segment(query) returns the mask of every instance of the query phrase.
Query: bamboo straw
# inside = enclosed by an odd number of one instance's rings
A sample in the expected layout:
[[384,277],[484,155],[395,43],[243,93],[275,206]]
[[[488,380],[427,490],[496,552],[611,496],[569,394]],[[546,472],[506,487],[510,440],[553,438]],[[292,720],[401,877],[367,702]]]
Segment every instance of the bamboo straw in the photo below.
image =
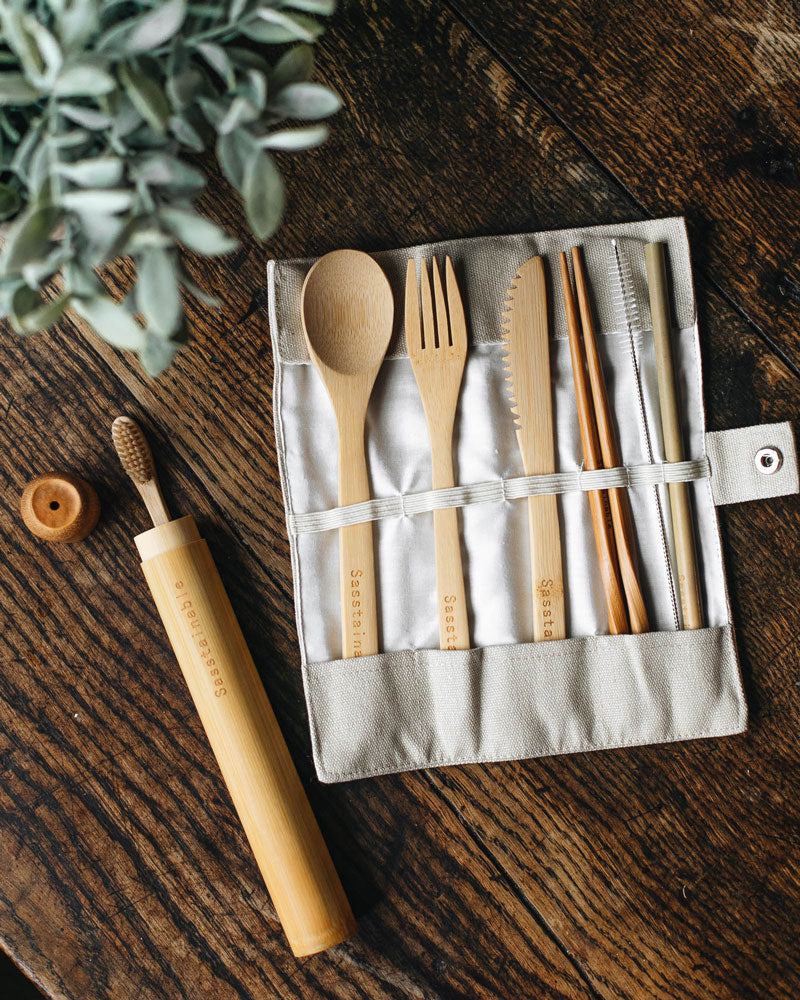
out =
[[[658,376],[659,394],[666,461],[679,462],[684,460],[684,450],[679,417],[678,398],[670,336],[671,331],[665,254],[663,243],[648,243],[645,248],[646,262]],[[675,543],[679,589],[684,629],[699,629],[703,625],[688,483],[669,483],[669,493]]]

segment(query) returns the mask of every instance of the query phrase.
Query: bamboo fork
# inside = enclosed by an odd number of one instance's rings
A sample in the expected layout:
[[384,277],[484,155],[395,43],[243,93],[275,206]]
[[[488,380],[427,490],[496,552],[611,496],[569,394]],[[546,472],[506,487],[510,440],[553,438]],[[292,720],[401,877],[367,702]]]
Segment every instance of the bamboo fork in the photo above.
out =
[[[606,390],[581,250],[576,245],[571,252],[583,333],[583,338],[603,466],[607,468],[616,468],[622,464]],[[638,575],[632,515],[627,490],[623,487],[608,490],[608,499],[613,526],[618,559],[630,623],[631,631],[636,634],[648,631],[649,623]]]
[[[408,260],[406,284],[405,331],[408,352],[425,411],[431,446],[433,489],[443,489],[455,486],[452,453],[453,426],[466,358],[467,340],[465,316],[451,260],[445,257],[446,297],[442,284],[436,259],[431,260],[436,320],[426,263],[421,263],[421,324],[415,260]],[[434,510],[435,549],[440,643],[442,649],[469,649],[469,629],[467,616],[457,508]]]
[[[591,471],[602,467],[602,458],[583,348],[581,341],[580,320],[574,297],[567,254],[562,251],[559,256],[562,286],[576,395],[580,432],[585,468]],[[610,516],[607,490],[588,490],[588,496],[601,577],[606,601],[610,632],[615,635],[629,633],[629,624],[619,574],[618,556]]]

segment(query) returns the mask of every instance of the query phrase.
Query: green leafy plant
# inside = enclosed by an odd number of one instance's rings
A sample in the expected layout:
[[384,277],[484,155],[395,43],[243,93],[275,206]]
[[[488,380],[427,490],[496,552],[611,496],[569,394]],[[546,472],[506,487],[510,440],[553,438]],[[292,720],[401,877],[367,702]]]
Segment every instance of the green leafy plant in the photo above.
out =
[[[237,245],[218,225],[197,213],[193,204],[205,185],[204,175],[180,156],[214,147],[223,172],[242,197],[249,226],[256,237],[266,240],[279,225],[284,205],[284,185],[271,153],[311,148],[323,142],[329,133],[321,120],[341,107],[336,93],[310,80],[313,69],[312,43],[324,29],[310,14],[330,15],[336,0],[163,0],[0,0],[0,220],[7,228],[0,258],[0,312],[20,335],[46,329],[71,307],[113,346],[137,352],[147,373],[163,372],[188,336],[183,307],[184,292],[216,304],[190,281],[180,261],[179,245],[206,256],[227,253]],[[94,270],[124,254],[136,262],[136,283],[121,303],[105,294]],[[264,43],[285,46],[274,61],[264,57]],[[60,275],[58,294],[45,294]],[[283,128],[286,118],[307,123]]]

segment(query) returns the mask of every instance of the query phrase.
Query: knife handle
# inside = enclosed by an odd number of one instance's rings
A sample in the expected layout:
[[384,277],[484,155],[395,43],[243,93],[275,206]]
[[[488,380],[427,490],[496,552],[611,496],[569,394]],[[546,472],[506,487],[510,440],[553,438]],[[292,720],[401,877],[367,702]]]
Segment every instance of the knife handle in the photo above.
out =
[[542,641],[566,638],[563,578],[560,533],[556,496],[551,494],[528,497],[530,549],[532,580],[534,623],[534,641]]

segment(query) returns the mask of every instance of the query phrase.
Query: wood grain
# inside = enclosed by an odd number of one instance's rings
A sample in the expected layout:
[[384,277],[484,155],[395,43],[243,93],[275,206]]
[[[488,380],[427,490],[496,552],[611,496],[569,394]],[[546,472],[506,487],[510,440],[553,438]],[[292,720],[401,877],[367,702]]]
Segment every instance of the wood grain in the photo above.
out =
[[[747,95],[742,68],[758,42],[733,29],[710,34],[700,6],[646,8],[639,3],[554,10],[551,5],[505,5],[503,18],[530,31],[511,53],[495,6],[454,4],[344,2],[319,50],[319,74],[347,98],[328,145],[296,160],[285,156],[290,208],[278,237],[263,248],[243,234],[239,204],[214,169],[205,209],[244,238],[241,250],[223,262],[189,262],[196,281],[223,300],[219,313],[192,305],[193,346],[155,383],[109,347],[83,339],[69,323],[43,337],[20,340],[4,330],[0,358],[0,478],[7,501],[0,509],[0,656],[0,841],[6,862],[0,884],[0,943],[51,997],[87,1000],[171,998],[600,998],[794,1000],[800,992],[795,933],[800,917],[800,815],[796,667],[800,654],[798,499],[788,498],[721,510],[728,578],[752,723],[745,737],[517,763],[444,769],[324,787],[313,779],[293,616],[290,568],[273,442],[263,269],[269,255],[309,255],[346,245],[368,250],[454,236],[628,220],[652,211],[687,209],[700,273],[697,288],[709,425],[714,429],[797,416],[800,382],[793,367],[794,190],[789,166],[767,178],[758,149],[780,133],[772,100],[797,119],[787,91]],[[296,962],[290,957],[146,588],[119,588],[137,572],[129,526],[146,527],[145,514],[112,453],[107,424],[120,411],[145,418],[172,511],[195,513],[212,552],[359,920],[359,935],[333,953]],[[34,473],[65,465],[97,485],[103,514],[96,530],[76,547],[46,546],[26,533],[15,510],[23,485]],[[622,124],[658,112],[666,131],[636,146],[618,146]],[[588,123],[580,135],[562,113],[562,87],[573,87],[573,107]],[[753,22],[765,11],[738,0],[718,15]],[[111,279],[122,288],[129,268],[122,263]],[[728,176],[720,168],[734,156],[744,157]],[[755,118],[735,120],[750,105]]]
[[576,0],[518,0],[512,5],[487,4],[482,0],[452,0],[452,6],[525,90],[550,111],[584,153],[584,164],[571,160],[563,165],[590,184],[596,167],[628,194],[633,208],[651,215],[685,214],[691,223],[695,261],[715,289],[750,320],[759,335],[800,375],[800,270],[796,221],[800,212],[799,153],[800,8],[791,0],[699,0],[657,5],[646,0],[589,4]]

